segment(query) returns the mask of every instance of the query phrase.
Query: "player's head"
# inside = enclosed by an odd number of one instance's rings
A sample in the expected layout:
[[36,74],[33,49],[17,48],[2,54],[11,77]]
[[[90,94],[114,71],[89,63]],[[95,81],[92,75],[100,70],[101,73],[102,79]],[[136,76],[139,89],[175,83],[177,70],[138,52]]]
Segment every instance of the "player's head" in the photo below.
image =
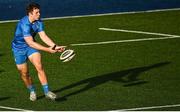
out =
[[38,20],[40,17],[40,5],[36,3],[33,2],[29,4],[26,8],[26,12],[28,16],[31,16],[34,20]]

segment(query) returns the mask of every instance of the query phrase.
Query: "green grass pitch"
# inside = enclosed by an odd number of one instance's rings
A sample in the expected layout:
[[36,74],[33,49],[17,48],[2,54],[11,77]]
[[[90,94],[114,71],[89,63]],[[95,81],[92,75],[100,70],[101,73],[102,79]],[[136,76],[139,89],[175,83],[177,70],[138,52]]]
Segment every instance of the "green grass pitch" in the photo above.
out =
[[[28,110],[59,110],[63,111],[78,110],[84,111],[101,110],[117,110],[134,108],[167,105],[173,105],[180,104],[180,43],[180,39],[178,38],[162,40],[157,40],[136,42],[118,43],[98,45],[80,46],[69,46],[72,44],[110,41],[146,38],[157,38],[161,36],[141,34],[106,31],[100,30],[97,28],[105,27],[110,28],[162,33],[176,35],[180,35],[179,25],[180,23],[180,11],[175,11],[133,14],[100,16],[75,18],[70,18],[54,20],[48,20],[44,21],[46,33],[57,43],[63,45],[67,45],[69,49],[74,49],[76,54],[75,58],[71,61],[63,64],[59,59],[59,54],[49,54],[42,51],[42,58],[44,67],[48,77],[50,88],[59,96],[56,102],[45,99],[43,95],[42,88],[37,77],[34,67],[30,63],[30,74],[33,78],[34,83],[36,87],[38,97],[38,101],[32,102],[29,99],[29,94],[20,78],[13,59],[11,48],[11,42],[16,23],[6,23],[0,24],[0,106],[2,106],[17,108]],[[150,110],[180,110],[180,107],[175,107],[148,109]],[[38,42],[43,43],[37,38],[36,36]],[[0,107],[0,110],[7,110],[2,108]]]

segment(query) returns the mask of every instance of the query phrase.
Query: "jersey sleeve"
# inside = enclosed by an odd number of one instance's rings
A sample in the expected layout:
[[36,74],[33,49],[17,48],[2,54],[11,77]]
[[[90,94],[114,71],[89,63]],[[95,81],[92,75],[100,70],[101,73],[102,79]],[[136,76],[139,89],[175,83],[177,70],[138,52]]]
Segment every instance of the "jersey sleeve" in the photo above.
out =
[[31,36],[31,28],[29,24],[21,24],[22,32],[24,38],[30,36]]
[[38,30],[37,31],[39,32],[44,31],[44,25],[42,21],[40,21],[42,20],[38,21]]

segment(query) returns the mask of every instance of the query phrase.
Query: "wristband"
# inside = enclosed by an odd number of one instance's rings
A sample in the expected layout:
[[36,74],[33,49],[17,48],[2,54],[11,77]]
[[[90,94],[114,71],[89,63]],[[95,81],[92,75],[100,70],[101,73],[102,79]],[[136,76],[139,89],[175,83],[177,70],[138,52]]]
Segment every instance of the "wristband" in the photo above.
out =
[[55,50],[56,46],[55,44],[52,48],[52,50]]

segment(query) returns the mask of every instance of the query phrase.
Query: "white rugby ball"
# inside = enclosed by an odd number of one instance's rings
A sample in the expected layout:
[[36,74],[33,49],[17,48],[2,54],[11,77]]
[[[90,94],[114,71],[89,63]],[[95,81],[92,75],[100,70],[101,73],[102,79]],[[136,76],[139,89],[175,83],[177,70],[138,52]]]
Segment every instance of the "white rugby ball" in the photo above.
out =
[[67,62],[71,60],[75,55],[74,50],[70,49],[63,51],[61,55],[60,56],[60,60],[63,62]]

